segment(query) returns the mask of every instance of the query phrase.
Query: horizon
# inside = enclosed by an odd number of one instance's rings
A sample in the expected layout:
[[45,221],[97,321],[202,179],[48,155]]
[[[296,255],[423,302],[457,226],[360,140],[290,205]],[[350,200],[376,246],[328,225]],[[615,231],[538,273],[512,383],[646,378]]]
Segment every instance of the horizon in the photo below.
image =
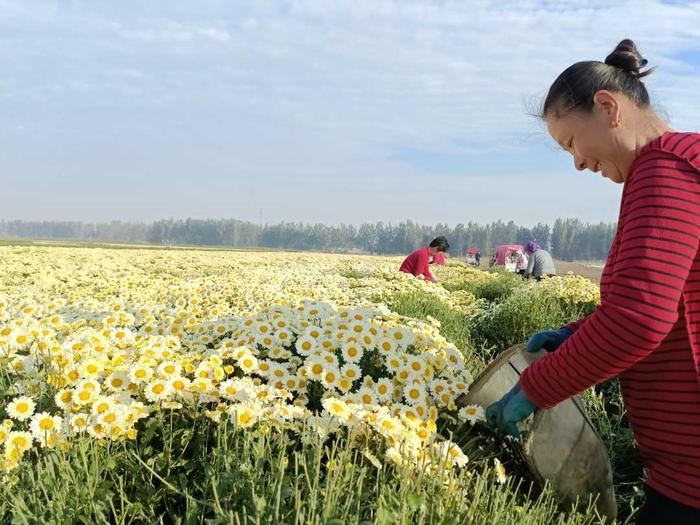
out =
[[198,221],[213,221],[217,222],[236,221],[263,228],[277,226],[284,223],[289,224],[301,224],[307,226],[319,225],[331,228],[335,228],[343,226],[351,226],[357,228],[363,225],[373,225],[382,224],[388,226],[411,223],[417,226],[435,228],[442,226],[449,228],[454,228],[460,225],[474,224],[480,226],[487,226],[500,223],[506,225],[512,223],[519,227],[531,229],[539,224],[551,226],[558,220],[580,220],[582,224],[591,226],[601,224],[609,225],[618,223],[615,221],[586,221],[578,217],[568,216],[556,217],[552,222],[526,223],[521,223],[513,219],[497,219],[490,221],[467,220],[462,222],[448,223],[443,222],[429,223],[423,223],[410,219],[400,219],[392,221],[380,221],[349,223],[338,223],[308,222],[297,220],[289,220],[274,222],[266,222],[260,223],[250,220],[244,220],[233,217],[205,217],[201,218],[187,217],[167,217],[145,221],[117,219],[110,219],[102,221],[66,220],[57,220],[51,219],[41,220],[7,219],[0,218],[0,224],[18,222],[27,224],[40,223],[60,224],[65,223],[101,226],[114,223],[150,225],[161,222],[184,222],[189,220]]
[[114,220],[149,223],[169,216],[176,220],[232,217],[256,224],[262,207],[264,223],[351,224],[412,221],[419,224],[488,224],[508,215],[519,225],[552,224],[555,218],[576,217],[587,223],[616,222],[621,188],[590,173],[576,173],[569,157],[548,137],[543,124],[527,113],[541,101],[552,81],[565,68],[578,60],[603,59],[621,39],[631,37],[656,71],[646,82],[654,105],[675,129],[690,130],[700,121],[700,108],[695,101],[700,82],[700,1],[619,2],[585,1],[431,2],[426,1],[242,2],[233,7],[217,0],[157,2],[62,0],[51,5],[35,0],[0,2],[1,47],[6,73],[0,84],[0,112],[5,124],[0,131],[0,181],[5,189],[0,220],[110,222]]

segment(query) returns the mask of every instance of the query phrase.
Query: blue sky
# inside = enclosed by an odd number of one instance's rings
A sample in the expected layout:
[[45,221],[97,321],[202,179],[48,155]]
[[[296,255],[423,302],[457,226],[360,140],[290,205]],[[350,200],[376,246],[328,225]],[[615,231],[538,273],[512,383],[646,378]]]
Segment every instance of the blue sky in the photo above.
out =
[[632,37],[657,71],[647,81],[654,102],[678,130],[700,130],[700,2],[604,1],[466,1],[356,0],[271,2],[106,0],[0,1],[0,181],[3,189],[0,219],[85,220],[232,217],[256,221],[262,207],[265,221],[297,220],[328,223],[413,220],[430,224],[513,219],[525,225],[571,215],[590,221],[616,220],[620,189],[594,174],[575,172],[570,159],[551,142],[542,123],[528,115],[560,71],[577,60],[603,59],[621,38]]

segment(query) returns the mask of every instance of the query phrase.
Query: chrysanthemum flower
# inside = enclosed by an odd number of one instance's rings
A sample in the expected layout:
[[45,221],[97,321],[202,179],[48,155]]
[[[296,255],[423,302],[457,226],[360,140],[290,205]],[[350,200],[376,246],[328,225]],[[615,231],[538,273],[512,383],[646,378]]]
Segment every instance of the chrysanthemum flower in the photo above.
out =
[[88,426],[89,420],[88,415],[81,413],[70,416],[69,422],[69,426],[71,430],[75,433],[80,433],[86,431]]
[[447,465],[454,465],[458,467],[462,467],[466,466],[468,462],[468,458],[459,447],[458,445],[449,441],[444,441],[433,445],[433,452],[438,459],[445,461]]
[[107,437],[109,429],[105,424],[101,422],[96,418],[90,420],[88,424],[87,429],[88,434],[94,438],[99,439],[103,439]]
[[386,378],[380,378],[373,387],[379,401],[383,402],[388,401],[392,398],[393,390],[393,385],[390,379]]
[[158,366],[158,371],[161,376],[166,378],[171,377],[179,376],[182,371],[182,366],[180,363],[173,361],[164,361]]
[[0,445],[2,445],[8,437],[12,427],[12,422],[8,420],[5,420],[7,424],[3,423],[0,427]]
[[238,358],[238,364],[241,369],[247,374],[254,372],[257,368],[258,362],[256,358],[250,353],[246,353]]
[[5,447],[6,451],[16,451],[20,456],[31,448],[33,439],[32,433],[25,431],[10,431],[5,442]]
[[129,380],[134,383],[139,384],[145,383],[150,380],[153,375],[153,371],[151,367],[145,365],[140,363],[136,363],[136,364],[132,366],[128,373]]
[[118,392],[126,388],[130,382],[127,371],[119,370],[113,372],[108,376],[104,382],[105,386],[110,390],[114,392]]
[[30,398],[26,396],[23,396],[16,398],[7,405],[6,412],[10,417],[19,421],[24,421],[32,417],[36,406],[34,401]]
[[310,355],[312,352],[318,348],[318,344],[315,338],[314,338],[309,335],[305,335],[297,339],[295,343],[295,347],[297,352],[301,355],[306,356]]
[[502,484],[506,483],[507,477],[505,469],[501,462],[496,458],[494,458],[494,468],[498,482]]
[[41,412],[36,414],[35,414],[30,423],[30,429],[35,439],[40,440],[46,435],[52,433],[61,431],[62,419],[60,416],[54,416],[46,412]]
[[346,362],[356,363],[359,362],[364,354],[364,352],[361,345],[354,343],[346,343],[342,348],[342,355]]
[[472,425],[478,421],[484,420],[484,410],[481,406],[475,405],[469,405],[460,409],[458,416],[461,420],[468,422]]
[[352,411],[345,402],[339,399],[335,398],[327,398],[322,401],[323,406],[327,412],[336,417],[342,422],[347,422],[352,415]]
[[253,426],[257,422],[258,416],[258,412],[255,407],[250,405],[240,404],[231,407],[231,419],[239,428],[248,428]]
[[361,403],[365,405],[375,405],[377,402],[377,396],[374,390],[366,387],[362,387],[357,393],[357,395]]
[[403,394],[405,399],[407,403],[413,406],[424,404],[426,399],[426,394],[425,389],[423,385],[419,383],[409,383],[404,387]]

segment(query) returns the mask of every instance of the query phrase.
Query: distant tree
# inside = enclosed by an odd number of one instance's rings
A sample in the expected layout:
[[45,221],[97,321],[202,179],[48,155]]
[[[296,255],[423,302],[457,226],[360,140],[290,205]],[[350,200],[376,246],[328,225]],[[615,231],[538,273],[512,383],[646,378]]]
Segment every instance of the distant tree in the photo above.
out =
[[585,224],[577,218],[557,219],[552,226],[540,223],[531,228],[520,226],[513,221],[482,224],[470,222],[452,227],[446,224],[422,225],[409,221],[398,223],[366,223],[358,226],[342,224],[338,225],[310,224],[286,222],[264,226],[234,219],[189,219],[182,220],[165,219],[149,223],[114,221],[107,223],[90,223],[59,221],[0,221],[0,237],[18,238],[149,243],[159,245],[198,245],[229,246],[238,248],[255,247],[306,250],[339,251],[359,251],[373,253],[398,254],[407,253],[422,245],[427,245],[435,236],[444,235],[449,239],[453,255],[463,255],[468,247],[476,247],[486,254],[499,244],[524,243],[535,238],[543,247],[550,248],[554,256],[565,260],[582,259],[605,259],[616,230],[616,225],[611,223]]

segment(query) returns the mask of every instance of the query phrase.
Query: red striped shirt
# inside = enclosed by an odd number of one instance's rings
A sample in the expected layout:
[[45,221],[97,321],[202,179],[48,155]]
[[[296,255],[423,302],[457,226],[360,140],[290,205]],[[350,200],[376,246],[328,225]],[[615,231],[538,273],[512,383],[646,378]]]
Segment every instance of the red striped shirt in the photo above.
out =
[[574,333],[557,351],[544,357],[526,370],[520,379],[527,396],[539,407],[548,408],[594,385],[619,375],[626,408],[646,469],[646,483],[658,492],[689,506],[700,509],[700,134],[668,132],[644,147],[634,162],[624,186],[617,233],[610,250],[601,281],[601,303],[591,315],[569,326]]

